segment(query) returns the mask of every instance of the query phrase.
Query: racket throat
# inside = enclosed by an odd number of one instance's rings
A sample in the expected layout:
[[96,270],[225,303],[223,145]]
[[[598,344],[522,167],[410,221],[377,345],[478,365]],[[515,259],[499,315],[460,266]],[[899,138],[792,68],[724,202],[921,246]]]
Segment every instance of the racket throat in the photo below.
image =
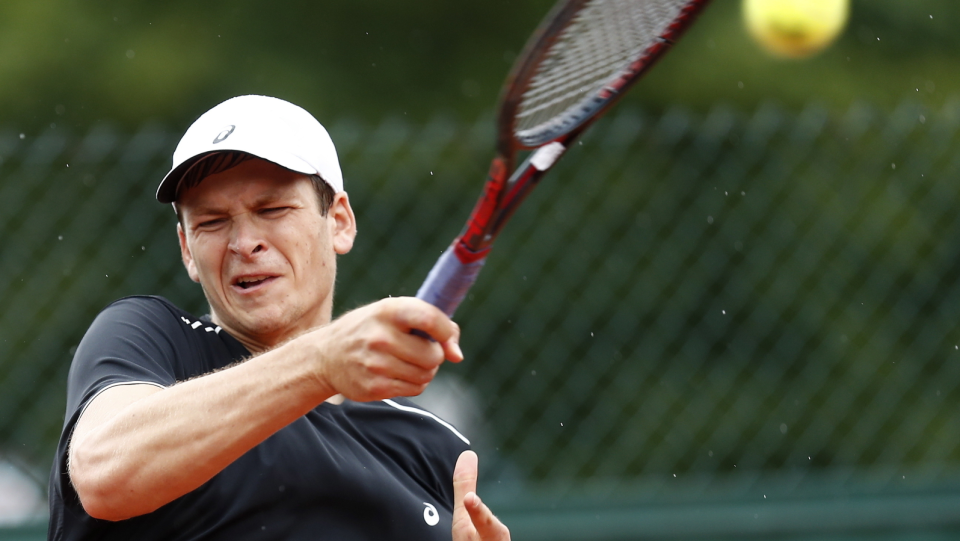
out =
[[488,249],[492,238],[490,234],[492,222],[507,185],[508,163],[512,161],[499,154],[492,162],[481,196],[471,213],[463,230],[455,241],[454,245],[463,245],[464,249],[474,252],[480,252]]
[[566,146],[555,140],[532,152],[517,169],[507,182],[507,187],[499,206],[488,228],[488,242],[492,242],[507,222],[543,176],[566,151]]

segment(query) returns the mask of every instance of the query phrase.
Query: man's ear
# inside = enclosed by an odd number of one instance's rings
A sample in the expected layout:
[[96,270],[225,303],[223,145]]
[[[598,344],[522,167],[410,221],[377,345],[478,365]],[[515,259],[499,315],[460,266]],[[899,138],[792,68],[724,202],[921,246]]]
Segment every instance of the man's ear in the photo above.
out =
[[348,253],[352,248],[357,232],[355,215],[350,205],[348,197],[345,192],[339,192],[335,196],[328,212],[328,219],[332,219],[333,235],[333,246],[336,253],[342,255]]
[[190,278],[195,282],[199,283],[200,281],[198,272],[193,258],[186,240],[182,226],[179,222],[177,225],[177,231],[181,253],[182,260]]

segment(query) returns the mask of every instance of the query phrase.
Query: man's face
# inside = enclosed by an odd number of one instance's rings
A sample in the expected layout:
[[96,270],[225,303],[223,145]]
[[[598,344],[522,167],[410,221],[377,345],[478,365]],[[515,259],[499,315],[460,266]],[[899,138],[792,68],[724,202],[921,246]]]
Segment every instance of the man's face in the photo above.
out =
[[250,159],[231,169],[208,177],[179,196],[178,204],[184,222],[178,229],[183,260],[191,279],[200,283],[211,308],[213,320],[254,351],[268,348],[314,327],[328,323],[331,317],[337,255],[350,251],[356,231],[354,217],[345,193],[338,193],[326,217],[321,214],[316,193],[309,178],[260,159]]

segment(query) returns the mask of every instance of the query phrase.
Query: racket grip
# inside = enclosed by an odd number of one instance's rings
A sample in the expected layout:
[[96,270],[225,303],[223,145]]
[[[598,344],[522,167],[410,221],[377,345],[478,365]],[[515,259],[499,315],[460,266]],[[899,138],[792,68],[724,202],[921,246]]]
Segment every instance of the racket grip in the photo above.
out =
[[464,264],[457,256],[455,248],[451,245],[439,258],[418,291],[416,297],[432,304],[451,317],[475,281],[485,261],[485,256]]

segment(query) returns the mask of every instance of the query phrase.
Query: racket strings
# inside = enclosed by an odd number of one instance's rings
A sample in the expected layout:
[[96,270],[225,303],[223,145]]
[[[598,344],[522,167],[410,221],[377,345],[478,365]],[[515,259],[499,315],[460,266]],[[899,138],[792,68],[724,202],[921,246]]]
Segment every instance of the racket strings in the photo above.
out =
[[586,3],[561,33],[543,59],[522,96],[516,117],[515,132],[519,135],[526,131],[536,131],[544,126],[564,121],[562,117],[591,102],[604,86],[624,73],[652,45],[666,32],[672,22],[678,18],[688,0],[595,0]]
[[[600,24],[591,25],[579,35],[576,41],[567,41],[567,48],[555,47],[549,64],[545,62],[540,71],[533,80],[530,88],[524,95],[523,107],[520,113],[521,125],[535,126],[555,116],[604,82],[616,68],[622,66],[629,57],[629,43],[622,34],[622,29],[608,33],[607,28],[619,26],[613,13],[608,11],[601,14],[605,20]],[[575,30],[571,26],[567,34]]]
[[[647,3],[630,0],[599,0],[589,4],[579,13],[554,45],[524,96],[524,106],[520,116],[531,118],[533,126],[541,119],[553,117],[571,105],[571,101],[588,92],[597,90],[609,79],[625,68],[649,46],[677,13],[679,9],[665,10],[671,2]],[[675,0],[672,4],[684,4]]]
[[[662,21],[670,22],[679,10],[662,10],[670,2],[646,3],[635,0],[598,0],[587,5],[566,29],[548,54],[533,80],[527,95],[531,102],[541,95],[580,83],[595,84],[619,67],[624,67],[651,44],[666,25]],[[674,4],[684,4],[674,0]]]

